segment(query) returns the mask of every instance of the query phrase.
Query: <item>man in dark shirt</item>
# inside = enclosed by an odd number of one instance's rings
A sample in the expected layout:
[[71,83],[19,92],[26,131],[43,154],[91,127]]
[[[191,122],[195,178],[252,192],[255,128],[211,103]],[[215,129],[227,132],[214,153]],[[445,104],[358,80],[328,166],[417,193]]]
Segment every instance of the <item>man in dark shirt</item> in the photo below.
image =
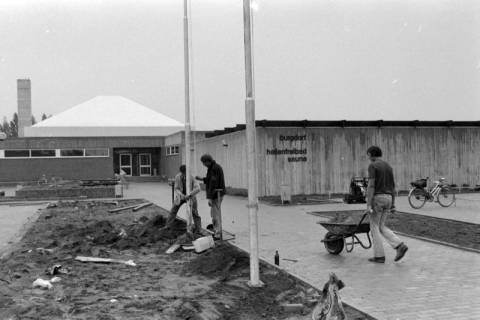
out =
[[382,155],[382,150],[376,146],[371,146],[367,151],[367,155],[370,161],[368,169],[368,174],[369,180],[367,192],[367,209],[370,219],[370,223],[374,252],[374,257],[369,259],[370,262],[385,263],[385,255],[383,246],[381,236],[396,250],[396,256],[394,261],[399,261],[405,254],[408,248],[389,228],[385,226],[385,222],[389,214],[394,207],[395,199],[395,185],[393,171],[390,165],[381,159]]
[[208,203],[211,208],[211,214],[214,231],[215,232],[214,237],[218,239],[222,238],[221,206],[222,201],[226,190],[225,185],[223,170],[221,166],[215,162],[213,158],[208,153],[201,156],[201,163],[207,168],[207,174],[205,178],[197,176],[196,179],[204,182],[206,189],[206,196],[208,200]]

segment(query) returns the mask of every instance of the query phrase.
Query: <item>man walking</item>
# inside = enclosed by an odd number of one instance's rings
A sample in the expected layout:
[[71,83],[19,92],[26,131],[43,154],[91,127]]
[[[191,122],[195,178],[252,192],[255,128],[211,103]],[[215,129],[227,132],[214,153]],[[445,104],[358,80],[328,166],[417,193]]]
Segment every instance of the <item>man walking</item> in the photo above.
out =
[[208,203],[211,208],[211,214],[214,231],[214,237],[217,239],[221,239],[222,235],[221,210],[221,204],[226,190],[225,185],[223,170],[221,166],[215,162],[213,158],[208,153],[201,156],[201,163],[207,168],[207,174],[205,178],[197,176],[196,179],[203,181],[206,187],[206,196],[208,200]]
[[395,199],[395,186],[392,167],[389,164],[381,159],[382,155],[382,150],[376,146],[371,146],[367,151],[367,155],[370,161],[368,169],[368,174],[369,180],[367,192],[367,210],[369,214],[371,231],[373,241],[374,257],[368,260],[372,262],[381,263],[385,263],[385,255],[383,246],[381,236],[396,250],[396,256],[394,261],[399,261],[405,254],[408,248],[389,228],[385,226],[385,222],[389,214],[394,207]]
[[198,213],[198,207],[197,200],[195,195],[200,192],[200,188],[198,183],[192,176],[190,180],[191,184],[190,189],[191,191],[187,196],[186,191],[186,165],[181,165],[179,169],[181,171],[175,176],[174,189],[174,202],[165,226],[165,228],[170,228],[175,220],[177,215],[178,211],[183,204],[190,200],[191,204],[191,211],[193,219],[194,224],[194,228],[192,231],[195,233],[200,233],[201,229],[201,218]]

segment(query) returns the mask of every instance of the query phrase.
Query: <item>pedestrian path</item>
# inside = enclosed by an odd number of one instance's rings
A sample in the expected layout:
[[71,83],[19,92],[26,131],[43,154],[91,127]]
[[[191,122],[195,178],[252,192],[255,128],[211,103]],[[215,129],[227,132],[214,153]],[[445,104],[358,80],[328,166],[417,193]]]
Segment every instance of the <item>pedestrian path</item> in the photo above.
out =
[[[367,261],[373,252],[358,247],[352,252],[336,256],[328,254],[320,241],[327,231],[316,223],[320,218],[306,213],[310,211],[349,210],[364,209],[365,205],[330,204],[306,206],[277,207],[260,204],[258,216],[259,222],[259,239],[260,255],[263,259],[273,262],[275,250],[279,250],[281,267],[294,274],[321,288],[327,279],[329,272],[335,272],[347,285],[341,292],[342,299],[349,304],[367,313],[380,320],[457,319],[480,319],[480,254],[409,238],[403,238],[410,248],[405,258],[397,263],[392,262],[395,251],[386,248],[387,264],[374,264]],[[236,234],[234,244],[245,250],[249,251],[248,213],[246,198],[226,196],[222,205],[223,221],[225,229]],[[131,183],[125,197],[134,198],[145,198],[167,209],[171,206],[171,190],[168,185],[160,183]],[[204,225],[210,223],[209,210],[203,192],[199,197],[199,210]],[[298,262],[282,260],[284,258],[298,260]],[[397,204],[400,208],[401,197]],[[185,215],[182,209],[180,216]]]
[[449,207],[445,208],[441,207],[438,203],[432,202],[428,202],[420,209],[413,209],[409,204],[406,196],[400,197],[399,198],[396,205],[399,211],[430,216],[473,223],[480,224],[480,193],[465,193],[456,195],[456,203]]
[[45,207],[45,205],[37,205],[21,206],[9,207],[8,205],[0,206],[0,257],[11,243],[17,241],[22,235],[23,230],[24,232],[23,226],[30,221],[35,220],[38,215],[37,210],[41,208]]

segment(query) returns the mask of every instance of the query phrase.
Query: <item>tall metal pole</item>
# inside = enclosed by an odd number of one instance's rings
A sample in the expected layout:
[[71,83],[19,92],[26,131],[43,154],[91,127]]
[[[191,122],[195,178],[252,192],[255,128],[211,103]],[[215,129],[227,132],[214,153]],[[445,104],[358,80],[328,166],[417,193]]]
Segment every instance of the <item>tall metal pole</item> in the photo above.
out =
[[[191,169],[191,157],[190,128],[190,74],[189,51],[189,32],[188,9],[188,0],[184,0],[184,16],[183,20],[184,30],[184,63],[185,85],[185,153],[186,175],[186,192],[187,196],[190,192],[191,180],[190,167]],[[190,208],[191,201],[188,199],[186,208],[187,212],[187,231],[192,231],[192,221],[191,206]]]
[[243,0],[244,26],[244,35],[245,67],[246,93],[245,105],[246,125],[247,154],[248,172],[248,202],[249,220],[250,242],[250,278],[249,285],[255,287],[264,285],[259,278],[258,228],[258,219],[257,214],[258,210],[257,187],[256,144],[255,121],[255,108],[254,83],[252,45],[253,32],[252,31],[252,19],[251,0]]

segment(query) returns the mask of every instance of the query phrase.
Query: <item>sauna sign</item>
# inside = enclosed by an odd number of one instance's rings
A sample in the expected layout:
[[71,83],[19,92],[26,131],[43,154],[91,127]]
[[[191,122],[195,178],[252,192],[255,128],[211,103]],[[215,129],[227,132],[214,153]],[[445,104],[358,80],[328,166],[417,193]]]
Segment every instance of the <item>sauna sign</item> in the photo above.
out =
[[290,144],[289,147],[281,148],[283,147],[268,149],[266,150],[266,154],[275,156],[280,155],[286,155],[288,162],[307,162],[307,149],[300,144],[299,146],[295,146],[296,143],[306,141],[306,134],[304,135],[279,135],[279,140],[282,144],[286,142]]

